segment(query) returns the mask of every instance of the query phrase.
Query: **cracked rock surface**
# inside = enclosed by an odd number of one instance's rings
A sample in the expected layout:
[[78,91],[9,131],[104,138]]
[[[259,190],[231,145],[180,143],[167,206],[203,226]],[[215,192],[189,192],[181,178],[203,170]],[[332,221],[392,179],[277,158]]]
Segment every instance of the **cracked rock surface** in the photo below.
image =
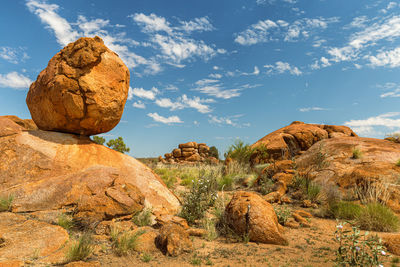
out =
[[41,72],[29,90],[26,101],[33,120],[40,129],[50,131],[55,131],[88,135],[93,135],[110,131],[117,125],[121,118],[128,93],[130,76],[129,70],[117,54],[108,49],[100,37],[90,38],[81,38],[65,47],[50,60],[47,67]]

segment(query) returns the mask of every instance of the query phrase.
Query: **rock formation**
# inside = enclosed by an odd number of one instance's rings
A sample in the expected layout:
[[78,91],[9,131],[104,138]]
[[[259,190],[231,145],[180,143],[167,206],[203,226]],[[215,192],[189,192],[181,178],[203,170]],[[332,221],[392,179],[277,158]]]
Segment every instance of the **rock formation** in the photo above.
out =
[[104,45],[102,39],[97,36],[93,38],[81,38],[65,47],[50,60],[47,67],[40,73],[37,79],[30,87],[26,100],[33,120],[41,130],[56,131],[86,135],[93,135],[109,131],[117,125],[122,115],[128,92],[130,76],[129,71],[121,59]]
[[283,245],[287,245],[288,241],[283,235],[284,228],[279,223],[273,207],[260,196],[258,194],[250,192],[239,191],[235,192],[230,202],[226,207],[225,212],[226,220],[229,225],[235,232],[241,236],[247,235],[250,241],[272,244]]
[[[396,164],[400,157],[400,143],[390,142],[392,141],[371,138],[349,137],[326,139],[314,145],[298,158],[296,160],[296,165],[299,172],[307,175],[315,181],[321,184],[336,185],[342,190],[352,190],[356,185],[361,189],[367,186],[371,186],[375,183],[381,184],[386,187],[390,196],[387,205],[397,212],[400,212],[400,187],[399,183],[400,171],[400,167]],[[353,153],[354,149],[361,151],[362,155],[358,158],[353,158]]]
[[165,159],[160,156],[159,161],[166,163],[192,163],[209,161],[212,163],[217,163],[218,161],[217,159],[211,156],[209,152],[210,148],[204,143],[189,142],[187,143],[179,144],[178,148],[173,149],[172,153],[167,153],[164,155]]
[[35,130],[28,130],[7,117],[0,117],[0,196],[14,195],[14,199],[12,207],[12,212],[35,212],[66,209],[68,211],[74,211],[74,218],[88,224],[115,217],[132,214],[141,210],[146,206],[152,208],[154,212],[174,214],[178,211],[180,204],[178,200],[151,169],[133,158],[93,142],[87,137],[80,137],[72,134]]
[[264,146],[266,150],[268,158],[266,159],[260,158],[257,152],[252,155],[251,160],[254,165],[262,161],[271,159],[276,160],[289,159],[307,150],[315,143],[323,139],[348,136],[357,136],[349,127],[343,126],[328,125],[308,124],[296,121],[291,124],[269,134],[262,138],[252,145],[252,148],[256,148],[262,146]]

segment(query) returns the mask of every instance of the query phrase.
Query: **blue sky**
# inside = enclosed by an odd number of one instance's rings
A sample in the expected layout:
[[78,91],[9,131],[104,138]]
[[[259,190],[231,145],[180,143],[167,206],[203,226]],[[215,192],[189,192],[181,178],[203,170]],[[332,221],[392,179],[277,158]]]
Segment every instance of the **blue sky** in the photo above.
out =
[[138,157],[157,156],[169,152],[180,143],[194,140],[216,146],[222,153],[237,137],[251,144],[268,133],[298,120],[311,123],[348,125],[362,136],[383,138],[386,134],[400,131],[400,3],[396,1],[300,0],[245,0],[191,1],[185,0],[109,1],[3,0],[0,12],[0,115],[16,115],[22,118],[31,118],[25,100],[30,84],[46,66],[51,57],[67,44],[82,36],[101,36],[109,48],[117,52],[131,71],[130,93],[122,119],[118,126],[104,136],[111,139],[121,135],[131,149],[130,155]]

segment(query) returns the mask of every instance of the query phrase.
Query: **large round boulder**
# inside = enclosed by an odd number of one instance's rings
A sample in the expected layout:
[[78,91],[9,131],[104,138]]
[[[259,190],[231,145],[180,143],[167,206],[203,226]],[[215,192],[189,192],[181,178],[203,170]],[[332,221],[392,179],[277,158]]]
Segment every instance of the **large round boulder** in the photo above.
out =
[[50,60],[47,67],[40,73],[37,79],[30,87],[26,100],[29,109],[33,120],[41,130],[57,131],[85,135],[93,135],[109,131],[117,125],[121,118],[128,93],[130,76],[129,70],[117,54],[108,49],[100,37],[90,38],[81,38],[65,47]]

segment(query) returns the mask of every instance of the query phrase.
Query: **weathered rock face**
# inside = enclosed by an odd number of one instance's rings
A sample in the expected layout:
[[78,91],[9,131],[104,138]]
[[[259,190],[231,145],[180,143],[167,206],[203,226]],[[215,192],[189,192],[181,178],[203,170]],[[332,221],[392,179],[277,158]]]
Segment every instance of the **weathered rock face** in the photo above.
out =
[[102,39],[97,36],[93,38],[81,38],[65,47],[50,60],[47,67],[40,73],[37,79],[30,87],[26,101],[33,120],[40,129],[87,135],[93,135],[109,131],[117,125],[122,115],[128,92],[130,76],[129,71],[117,54],[108,49],[103,43]]
[[[282,128],[267,135],[252,145],[253,148],[257,148],[261,145],[265,146],[268,155],[268,159],[280,160],[283,159],[290,159],[308,149],[315,143],[323,139],[347,136],[357,136],[349,127],[343,126],[327,125],[307,124],[295,121],[290,125]],[[256,152],[251,159],[253,163],[257,163],[261,160],[258,156]]]
[[218,163],[218,160],[209,154],[210,148],[204,143],[189,142],[187,143],[179,144],[178,148],[173,149],[172,153],[167,153],[164,155],[165,159],[160,156],[159,161],[166,163],[193,163],[209,161],[212,163]]
[[[296,160],[296,165],[299,172],[307,173],[310,178],[322,184],[328,184],[336,185],[343,190],[352,189],[355,185],[364,186],[367,181],[373,183],[378,182],[387,185],[391,196],[387,204],[395,211],[400,212],[400,186],[399,182],[400,172],[400,167],[395,165],[400,158],[400,144],[380,139],[353,137],[340,137],[342,138],[325,139],[313,146],[298,158]],[[353,150],[356,148],[362,152],[362,156],[357,159],[353,158]]]
[[37,130],[29,131],[7,118],[0,117],[0,183],[0,196],[6,196],[11,194],[15,196],[12,207],[12,212],[31,212],[63,209],[74,210],[75,218],[84,222],[90,223],[124,215],[128,215],[141,210],[146,206],[155,211],[174,214],[178,211],[180,203],[173,193],[169,191],[160,178],[149,168],[133,158],[93,142],[87,137],[80,138],[75,135]]
[[185,230],[185,229],[178,225],[173,223],[165,225],[161,228],[156,240],[158,247],[166,254],[170,256],[177,256],[185,252],[191,252],[193,245],[189,238],[189,234]]
[[236,233],[242,236],[247,233],[249,237],[250,241],[272,244],[285,245],[289,242],[287,240],[283,235],[284,228],[278,223],[278,220],[272,205],[267,202],[263,199],[258,194],[250,192],[239,191],[234,194],[230,203],[226,206],[225,213],[226,219],[229,225],[234,229]]
[[0,236],[2,241],[0,245],[0,266],[10,266],[8,265],[2,265],[3,260],[23,260],[31,257],[36,254],[37,257],[40,257],[40,261],[47,264],[56,263],[60,263],[64,261],[64,251],[61,250],[69,238],[67,231],[61,227],[34,220],[28,220],[24,217],[19,215],[7,212],[0,213]]

